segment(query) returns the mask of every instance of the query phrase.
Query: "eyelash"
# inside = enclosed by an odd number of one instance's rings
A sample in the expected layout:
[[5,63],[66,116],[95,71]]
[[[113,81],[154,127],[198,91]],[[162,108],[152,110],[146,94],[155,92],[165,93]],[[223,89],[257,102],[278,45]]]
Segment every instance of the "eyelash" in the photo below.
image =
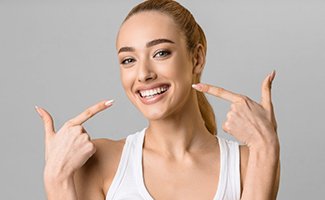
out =
[[[154,54],[154,56],[155,58],[158,54],[159,56],[157,57],[165,57],[171,54],[171,52],[167,50],[159,50],[158,52]],[[163,54],[164,55],[159,55],[159,54]]]
[[[135,60],[136,59],[131,58],[127,58],[123,60],[122,60],[121,64],[124,65],[125,65],[129,64]],[[130,62],[130,60],[131,60],[131,61]]]
[[[153,58],[157,57],[159,58],[168,56],[172,53],[170,51],[166,50],[159,50],[159,51],[155,53],[153,57],[155,57]],[[122,60],[121,64],[123,65],[127,65],[135,61],[135,59],[131,58],[127,58],[123,60]],[[162,54],[164,55],[161,55]]]

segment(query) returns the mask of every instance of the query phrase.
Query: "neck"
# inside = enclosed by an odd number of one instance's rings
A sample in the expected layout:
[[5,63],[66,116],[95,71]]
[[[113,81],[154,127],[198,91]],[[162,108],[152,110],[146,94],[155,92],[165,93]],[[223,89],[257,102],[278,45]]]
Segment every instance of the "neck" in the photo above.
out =
[[184,157],[187,153],[201,150],[208,145],[211,138],[215,138],[207,129],[205,126],[204,121],[201,115],[198,104],[197,99],[194,94],[184,105],[178,112],[172,114],[166,118],[149,122],[148,130],[146,130],[145,143],[145,148],[158,152],[166,156],[179,157],[179,158]]

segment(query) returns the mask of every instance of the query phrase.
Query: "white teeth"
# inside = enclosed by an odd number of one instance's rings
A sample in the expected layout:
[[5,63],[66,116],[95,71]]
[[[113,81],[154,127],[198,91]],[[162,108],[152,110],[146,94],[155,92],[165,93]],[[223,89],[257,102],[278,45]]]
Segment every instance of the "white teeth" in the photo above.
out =
[[142,97],[151,97],[155,95],[159,94],[166,91],[168,88],[168,86],[165,86],[161,87],[153,89],[141,91],[139,91]]

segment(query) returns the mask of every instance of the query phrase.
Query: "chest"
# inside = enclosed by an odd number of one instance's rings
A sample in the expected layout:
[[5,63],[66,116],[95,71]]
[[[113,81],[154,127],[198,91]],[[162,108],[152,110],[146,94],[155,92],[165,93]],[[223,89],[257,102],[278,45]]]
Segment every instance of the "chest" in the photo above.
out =
[[145,186],[150,195],[156,200],[161,200],[166,199],[173,200],[188,199],[186,200],[203,199],[211,200],[215,197],[219,183],[220,164],[219,160],[219,156],[215,155],[207,156],[196,159],[190,159],[180,163],[174,162],[168,162],[165,160],[153,157],[149,154],[144,154],[143,161],[143,177]]

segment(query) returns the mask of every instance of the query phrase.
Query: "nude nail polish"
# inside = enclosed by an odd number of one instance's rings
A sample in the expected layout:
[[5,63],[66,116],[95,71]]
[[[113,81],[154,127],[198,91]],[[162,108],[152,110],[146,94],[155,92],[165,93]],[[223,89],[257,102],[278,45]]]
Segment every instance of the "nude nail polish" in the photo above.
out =
[[105,102],[105,106],[108,106],[113,104],[114,100],[109,100]]

